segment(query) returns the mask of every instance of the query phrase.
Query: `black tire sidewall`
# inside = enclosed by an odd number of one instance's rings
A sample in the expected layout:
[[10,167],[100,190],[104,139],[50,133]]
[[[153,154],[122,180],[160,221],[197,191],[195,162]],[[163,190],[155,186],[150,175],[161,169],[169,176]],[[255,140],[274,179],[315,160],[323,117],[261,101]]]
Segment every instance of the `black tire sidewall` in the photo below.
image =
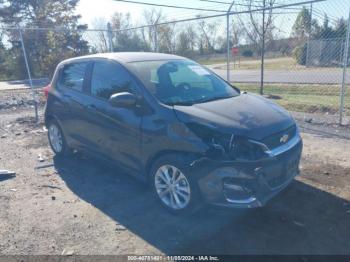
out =
[[[186,214],[191,213],[198,209],[200,206],[201,201],[200,197],[200,193],[198,185],[198,181],[191,175],[190,166],[190,159],[187,157],[180,154],[169,154],[158,158],[153,164],[150,171],[149,178],[149,182],[154,196],[161,205],[167,210],[173,214],[178,215]],[[156,190],[155,185],[155,175],[158,169],[164,165],[171,165],[179,169],[185,176],[190,185],[190,191],[191,189],[190,198],[190,202],[185,208],[176,210],[169,207],[161,200]]]

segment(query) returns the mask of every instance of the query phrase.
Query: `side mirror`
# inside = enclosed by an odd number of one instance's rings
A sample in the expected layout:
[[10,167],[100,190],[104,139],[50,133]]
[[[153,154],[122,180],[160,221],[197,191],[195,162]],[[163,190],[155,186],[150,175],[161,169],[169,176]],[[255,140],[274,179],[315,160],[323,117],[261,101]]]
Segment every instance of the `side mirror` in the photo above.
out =
[[118,107],[129,108],[134,107],[136,104],[137,99],[135,95],[128,92],[122,92],[114,94],[109,98],[109,103],[114,107]]

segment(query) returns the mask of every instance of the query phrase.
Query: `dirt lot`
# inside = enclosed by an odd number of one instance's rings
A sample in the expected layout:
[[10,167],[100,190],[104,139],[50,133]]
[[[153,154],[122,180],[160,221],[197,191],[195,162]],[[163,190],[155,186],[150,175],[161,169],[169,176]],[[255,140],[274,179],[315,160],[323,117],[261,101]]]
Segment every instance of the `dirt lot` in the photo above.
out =
[[0,176],[0,254],[178,254],[350,254],[350,127],[341,128],[314,117],[312,123],[303,115],[294,114],[301,124],[305,146],[302,164],[302,175],[287,189],[261,209],[247,210],[230,210],[207,207],[190,216],[182,217],[174,217],[163,211],[153,199],[151,193],[145,185],[122,173],[116,168],[107,167],[103,164],[78,155],[68,159],[60,159],[54,158],[48,146],[46,132],[41,124],[37,125],[32,122],[33,111],[29,105],[0,110],[0,169],[8,169],[16,172],[16,176]]

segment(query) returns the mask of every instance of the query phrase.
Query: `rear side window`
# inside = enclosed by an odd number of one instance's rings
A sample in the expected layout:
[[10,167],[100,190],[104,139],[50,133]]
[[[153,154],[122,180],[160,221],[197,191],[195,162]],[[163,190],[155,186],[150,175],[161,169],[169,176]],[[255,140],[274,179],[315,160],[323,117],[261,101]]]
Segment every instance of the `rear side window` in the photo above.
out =
[[112,94],[123,92],[132,92],[131,86],[133,82],[131,77],[129,73],[121,65],[107,61],[98,61],[94,63],[91,80],[91,94],[94,96],[105,99],[109,99]]
[[58,82],[58,86],[61,87],[65,87],[69,88],[82,92],[83,90],[83,85],[85,73],[88,65],[88,62],[77,62],[79,63],[74,63],[66,65],[63,68]]

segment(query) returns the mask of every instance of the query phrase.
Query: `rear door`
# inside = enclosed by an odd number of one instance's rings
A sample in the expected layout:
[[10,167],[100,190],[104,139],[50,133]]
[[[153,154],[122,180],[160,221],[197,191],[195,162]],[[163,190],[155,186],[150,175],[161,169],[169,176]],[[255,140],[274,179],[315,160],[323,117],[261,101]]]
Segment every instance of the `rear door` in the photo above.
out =
[[88,97],[87,80],[87,75],[88,69],[93,63],[86,61],[77,61],[64,65],[62,69],[60,70],[57,83],[57,88],[63,102],[63,114],[59,117],[65,134],[70,146],[77,147],[85,147],[88,142],[85,133],[87,120],[86,109],[86,98]]
[[92,67],[90,81],[90,98],[87,106],[89,117],[89,127],[86,131],[86,133],[99,152],[130,169],[139,170],[140,168],[141,137],[140,128],[142,118],[138,111],[137,105],[135,108],[119,108],[111,106],[108,101],[111,95],[121,92],[129,92],[139,96],[138,85],[127,70],[122,66],[114,61],[106,60],[96,60]]

